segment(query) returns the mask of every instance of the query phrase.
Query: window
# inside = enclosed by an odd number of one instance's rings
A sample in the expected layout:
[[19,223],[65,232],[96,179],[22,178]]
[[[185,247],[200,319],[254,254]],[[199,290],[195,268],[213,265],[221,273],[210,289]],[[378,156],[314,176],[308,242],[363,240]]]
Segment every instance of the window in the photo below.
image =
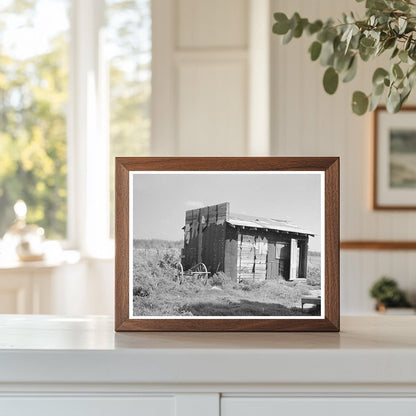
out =
[[106,14],[107,42],[110,88],[109,94],[110,100],[110,144],[109,148],[110,162],[110,235],[114,236],[114,156],[141,156],[149,154],[150,140],[150,112],[151,78],[151,9],[150,0],[107,0]]
[[0,239],[13,220],[13,206],[17,199],[24,199],[28,206],[28,222],[35,223],[45,228],[47,238],[69,240],[71,245],[91,254],[91,247],[97,248],[99,243],[113,236],[114,210],[114,156],[147,155],[149,151],[150,134],[151,58],[151,0],[2,0],[0,7]]
[[[68,0],[35,0],[31,1],[3,0],[0,7],[0,238],[14,219],[13,206],[17,199],[24,199],[29,207],[28,220],[45,228],[47,238],[66,238],[67,210],[67,188],[66,184],[67,162],[66,108],[68,97],[68,77],[69,15],[70,5]],[[52,12],[55,19],[49,19]]]

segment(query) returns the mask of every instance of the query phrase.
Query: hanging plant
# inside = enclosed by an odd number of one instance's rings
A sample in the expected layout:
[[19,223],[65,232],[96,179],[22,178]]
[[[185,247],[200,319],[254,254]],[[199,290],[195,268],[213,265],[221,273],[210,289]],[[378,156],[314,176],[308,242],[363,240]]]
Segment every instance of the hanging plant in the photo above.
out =
[[[319,61],[322,66],[326,67],[323,78],[323,88],[329,94],[335,94],[340,81],[349,82],[354,79],[357,72],[357,65],[359,60],[366,62],[375,57],[386,53],[390,54],[390,65],[386,67],[380,67],[375,70],[372,79],[372,89],[370,94],[359,91],[354,92],[352,98],[352,109],[355,114],[362,115],[368,111],[372,111],[377,107],[384,96],[386,96],[386,108],[391,113],[398,112],[414,87],[416,71],[416,1],[406,0],[366,0],[366,11],[364,19],[358,19],[352,12],[348,15],[344,13],[339,23],[330,18],[325,22],[318,20],[312,22],[296,13],[289,19],[284,13],[274,13],[273,33],[283,36],[283,44],[287,44],[294,38],[299,38],[305,34],[313,36],[314,40],[309,47],[309,53],[312,61]],[[355,0],[360,3],[365,0]]]

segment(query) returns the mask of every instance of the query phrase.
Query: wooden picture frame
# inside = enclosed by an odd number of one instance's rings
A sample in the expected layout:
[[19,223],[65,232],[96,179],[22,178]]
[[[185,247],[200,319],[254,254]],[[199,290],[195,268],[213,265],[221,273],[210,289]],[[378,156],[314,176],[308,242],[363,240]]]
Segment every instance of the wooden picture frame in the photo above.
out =
[[391,114],[387,112],[386,107],[380,106],[373,113],[373,210],[416,210],[416,172],[413,168],[412,157],[416,160],[416,125],[414,121],[416,116],[416,106],[403,107],[399,113]]
[[[123,157],[116,158],[115,213],[115,331],[339,331],[339,243],[339,157],[308,157],[184,158],[176,157],[156,158]],[[162,221],[169,226],[177,196],[169,191],[178,180],[188,180],[197,185],[201,181],[218,181],[225,184],[236,183],[233,195],[240,195],[237,189],[241,181],[259,179],[264,183],[284,183],[288,190],[286,201],[293,201],[301,195],[306,198],[303,188],[289,192],[292,182],[301,183],[312,180],[319,184],[319,195],[305,200],[292,210],[305,210],[309,202],[319,198],[320,230],[317,237],[323,250],[320,255],[322,296],[321,314],[316,316],[304,316],[304,301],[308,304],[308,297],[302,300],[302,312],[299,298],[296,308],[287,309],[295,316],[201,316],[144,316],[141,311],[147,295],[146,290],[133,283],[133,252],[140,257],[145,249],[135,249],[136,234],[152,228],[148,224]],[[280,284],[290,287],[305,284],[306,275],[301,277],[306,240],[306,255],[314,256],[308,248],[313,234],[284,221],[251,217],[255,224],[246,222],[248,217],[234,217],[229,212],[227,203],[187,210],[175,226],[175,231],[179,226],[185,233],[183,254],[181,258],[181,265],[186,263],[187,244],[203,240],[198,233],[208,225],[225,227],[231,230],[238,230],[240,263],[245,242],[251,234],[257,243],[265,240],[266,262],[263,270],[261,266],[261,251],[255,251],[253,273],[249,278],[255,282],[259,279],[259,286],[274,283],[271,278],[265,283],[266,276],[272,268],[274,256],[268,256],[274,247],[262,234],[285,235],[296,249],[298,265],[294,281],[288,283],[282,280]],[[161,218],[147,208],[154,197],[154,212],[162,205],[167,207],[166,218]],[[238,280],[232,283],[239,290],[238,282],[246,283],[245,270],[241,264],[237,266]],[[271,186],[267,195],[258,198],[275,198],[274,193],[279,191],[279,201],[285,201],[285,193]],[[185,189],[208,188],[201,186],[186,186]],[[168,201],[163,199],[163,193],[172,195]],[[279,268],[279,276],[284,275],[286,269]],[[182,278],[195,278],[191,273]],[[214,291],[211,281],[209,296]],[[234,264],[230,259],[231,276]],[[144,209],[148,218],[142,220]],[[311,296],[311,303],[315,303],[316,297]],[[160,190],[157,183],[167,187]],[[258,203],[250,196],[251,204]],[[200,270],[197,278],[205,275]],[[207,272],[211,279],[214,272]],[[225,244],[235,241],[229,238]],[[273,228],[275,220],[279,225]],[[284,264],[280,259],[279,267]],[[160,225],[159,230],[165,231]],[[225,256],[224,265],[228,260]]]

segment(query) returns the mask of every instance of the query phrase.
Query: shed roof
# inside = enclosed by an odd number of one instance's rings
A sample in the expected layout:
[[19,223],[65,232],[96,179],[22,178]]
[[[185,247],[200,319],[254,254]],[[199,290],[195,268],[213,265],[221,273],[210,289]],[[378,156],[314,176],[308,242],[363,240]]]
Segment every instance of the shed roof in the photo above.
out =
[[306,234],[311,236],[315,236],[315,233],[309,231],[289,222],[285,220],[280,220],[269,218],[264,218],[239,214],[230,213],[227,222],[233,226],[238,226],[261,229],[265,229],[288,232],[302,234]]

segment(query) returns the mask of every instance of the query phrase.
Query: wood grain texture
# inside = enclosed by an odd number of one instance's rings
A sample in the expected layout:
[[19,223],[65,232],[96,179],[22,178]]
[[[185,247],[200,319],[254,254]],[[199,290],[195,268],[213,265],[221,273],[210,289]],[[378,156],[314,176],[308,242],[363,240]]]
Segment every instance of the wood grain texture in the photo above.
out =
[[332,325],[339,330],[340,324],[340,305],[339,301],[340,297],[340,284],[339,280],[340,258],[340,239],[339,235],[340,225],[340,215],[339,192],[340,185],[339,170],[339,159],[337,159],[326,169],[325,176],[325,294],[325,315]]
[[343,250],[389,250],[416,250],[416,241],[382,241],[372,240],[356,241],[350,240],[352,241],[342,241],[340,244],[340,248]]
[[[378,136],[379,130],[378,125],[379,115],[381,111],[387,111],[385,106],[379,106],[373,113],[373,118],[372,122],[373,126],[373,155],[372,153],[373,161],[373,174],[372,178],[373,192],[372,196],[373,208],[375,210],[384,210],[407,211],[411,211],[416,210],[416,205],[411,206],[393,205],[381,205],[378,201],[378,183],[377,179],[378,171]],[[416,112],[416,106],[406,106],[401,109],[401,112]]]
[[117,157],[115,166],[116,172],[115,179],[116,183],[115,192],[115,281],[115,326],[117,330],[129,317],[129,224],[129,171]]
[[[116,158],[116,216],[115,233],[116,245],[115,288],[115,331],[242,331],[261,331],[265,332],[282,331],[339,331],[339,166],[339,157],[300,157],[218,158],[133,158]],[[325,319],[243,319],[239,318],[233,319],[129,319],[129,175],[130,171],[325,171]]]

